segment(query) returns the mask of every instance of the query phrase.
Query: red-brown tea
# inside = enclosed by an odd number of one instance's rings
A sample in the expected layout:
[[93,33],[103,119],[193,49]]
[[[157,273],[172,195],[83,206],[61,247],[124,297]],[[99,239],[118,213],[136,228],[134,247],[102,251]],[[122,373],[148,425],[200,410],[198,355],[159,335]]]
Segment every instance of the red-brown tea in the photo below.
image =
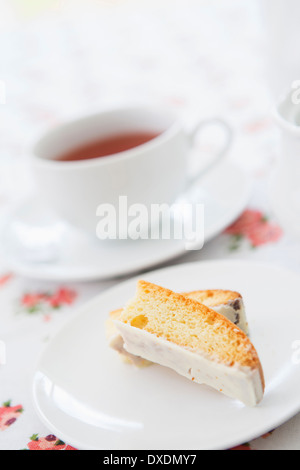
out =
[[153,139],[159,135],[158,133],[143,131],[145,132],[139,132],[119,134],[94,141],[83,145],[69,151],[57,157],[56,160],[65,162],[92,159],[111,155],[131,149],[143,144]]

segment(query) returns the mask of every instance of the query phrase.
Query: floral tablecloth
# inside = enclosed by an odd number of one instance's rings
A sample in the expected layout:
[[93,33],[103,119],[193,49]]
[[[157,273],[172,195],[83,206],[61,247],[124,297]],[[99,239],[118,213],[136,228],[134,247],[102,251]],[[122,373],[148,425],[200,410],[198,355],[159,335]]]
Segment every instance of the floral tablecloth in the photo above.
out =
[[[2,68],[0,78],[5,85],[5,98],[0,106],[1,157],[0,162],[0,209],[3,216],[19,201],[23,201],[32,183],[28,167],[31,142],[46,129],[69,117],[92,111],[104,105],[145,98],[176,106],[190,117],[220,114],[229,121],[236,134],[234,146],[228,158],[240,165],[253,177],[254,185],[252,196],[245,211],[237,221],[198,252],[190,252],[169,264],[214,259],[246,259],[268,261],[300,272],[300,245],[281,227],[271,212],[267,189],[268,180],[278,158],[278,133],[270,117],[272,101],[264,74],[263,38],[258,9],[253,0],[224,2],[191,0],[166,2],[73,1],[72,7],[68,1],[38,2],[0,1],[4,17],[0,19],[2,35],[0,46]],[[37,358],[47,342],[67,320],[71,321],[76,309],[89,299],[120,281],[112,280],[83,283],[61,283],[27,279],[14,272],[0,258],[0,345],[5,351],[6,361],[0,368],[0,449],[37,449],[74,450],[71,446],[63,442],[41,423],[34,410],[31,395],[31,375]],[[300,449],[300,419],[299,414],[278,428],[248,443],[241,442],[241,449]]]

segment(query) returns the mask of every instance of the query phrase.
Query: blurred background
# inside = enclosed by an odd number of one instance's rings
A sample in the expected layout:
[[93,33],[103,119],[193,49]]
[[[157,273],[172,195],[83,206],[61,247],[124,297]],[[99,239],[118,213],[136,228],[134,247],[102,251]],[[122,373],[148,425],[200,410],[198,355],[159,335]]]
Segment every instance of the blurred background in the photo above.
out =
[[[295,52],[298,35],[297,13],[300,7],[298,0],[153,0],[0,0],[0,210],[9,210],[11,204],[24,199],[32,186],[28,162],[33,143],[48,129],[66,120],[90,113],[115,104],[143,102],[155,102],[177,108],[188,125],[199,119],[218,115],[228,121],[235,133],[234,144],[228,157],[240,165],[261,184],[253,197],[257,195],[261,206],[268,177],[275,166],[279,155],[279,131],[273,120],[272,112],[280,94],[300,77],[300,72]],[[214,142],[203,143],[201,151],[209,157],[213,150]]]
[[[277,135],[274,131],[270,110],[280,85],[269,77],[268,38],[265,17],[268,0],[140,0],[0,0],[0,81],[1,85],[0,126],[0,198],[19,198],[30,179],[27,173],[26,160],[30,152],[32,143],[40,134],[64,120],[94,111],[111,104],[149,100],[177,107],[186,115],[187,119],[220,115],[228,120],[236,132],[235,142],[231,157],[236,159],[251,172],[260,173],[275,157]],[[264,129],[264,140],[252,139],[253,132],[258,134]],[[272,0],[272,6],[282,0]],[[244,139],[238,140],[242,131]]]

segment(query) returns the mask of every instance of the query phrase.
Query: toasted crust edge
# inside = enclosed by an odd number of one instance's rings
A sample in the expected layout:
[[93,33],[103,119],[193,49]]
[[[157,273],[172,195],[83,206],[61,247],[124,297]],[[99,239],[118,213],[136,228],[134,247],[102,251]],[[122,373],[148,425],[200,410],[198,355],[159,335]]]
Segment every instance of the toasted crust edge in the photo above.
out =
[[[248,347],[247,355],[249,360],[248,366],[253,370],[258,368],[263,388],[265,388],[265,382],[263,370],[258,354],[254,346],[246,334],[229,320],[225,317],[195,300],[188,298],[169,289],[157,285],[140,279],[137,284],[137,290],[136,295],[138,295],[140,290],[145,293],[150,293],[148,291],[165,295],[186,305],[192,308],[194,312],[201,313],[205,315],[208,315],[215,320],[217,320],[227,327],[237,335],[241,341],[243,341]],[[120,321],[122,321],[122,317],[124,310],[120,316]]]

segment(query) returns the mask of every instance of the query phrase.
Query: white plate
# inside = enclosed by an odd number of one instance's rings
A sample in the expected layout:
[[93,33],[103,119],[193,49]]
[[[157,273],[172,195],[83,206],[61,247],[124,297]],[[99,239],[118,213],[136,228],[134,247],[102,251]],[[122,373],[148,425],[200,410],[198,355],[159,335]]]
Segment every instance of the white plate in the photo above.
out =
[[[44,211],[45,207],[36,198],[27,202],[16,210],[5,223],[5,228],[2,232],[1,239],[2,255],[11,269],[23,276],[34,278],[59,281],[83,281],[99,279],[107,279],[133,273],[156,266],[178,256],[183,255],[186,251],[186,245],[185,240],[143,240],[105,241],[93,240],[89,237],[59,222],[54,215]],[[243,171],[236,166],[226,163],[200,180],[202,184],[195,188],[192,201],[205,204],[205,243],[221,232],[237,218],[247,205],[251,191],[251,183]]]
[[157,365],[141,369],[122,363],[117,354],[107,346],[104,330],[104,323],[110,310],[120,307],[134,294],[137,278],[124,282],[102,294],[81,309],[78,313],[49,344],[39,361],[33,380],[33,393],[35,406],[39,416],[52,432],[68,443],[80,449],[127,449],[131,450],[144,449],[226,449],[266,433],[290,418],[300,410],[300,365],[296,359],[295,341],[299,340],[300,316],[297,308],[300,277],[294,273],[269,265],[235,261],[214,261],[187,264],[149,273],[143,278],[176,291],[213,288],[222,288],[240,291],[243,295],[246,303],[251,338],[260,356],[266,379],[266,389],[263,401],[256,408],[249,408],[206,386],[196,384],[168,369]]

